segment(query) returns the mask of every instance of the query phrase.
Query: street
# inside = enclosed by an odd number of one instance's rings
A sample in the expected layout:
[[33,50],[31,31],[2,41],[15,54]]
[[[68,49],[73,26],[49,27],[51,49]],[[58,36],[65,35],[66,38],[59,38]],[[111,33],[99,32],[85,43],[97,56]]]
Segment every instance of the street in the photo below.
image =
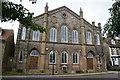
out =
[[32,76],[34,75],[30,76],[13,76],[15,77],[11,76],[5,76],[1,79],[4,80],[120,80],[120,76],[119,78],[120,74],[116,73],[111,73],[113,72],[109,73],[101,73],[87,74],[80,74],[66,75],[57,75],[51,76],[53,75],[43,76],[38,76],[40,75]]

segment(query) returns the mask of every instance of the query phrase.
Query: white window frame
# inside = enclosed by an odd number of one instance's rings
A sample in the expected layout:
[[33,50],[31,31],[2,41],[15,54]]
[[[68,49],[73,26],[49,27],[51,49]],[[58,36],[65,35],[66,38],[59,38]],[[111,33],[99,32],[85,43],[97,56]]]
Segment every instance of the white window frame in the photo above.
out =
[[[19,62],[22,63],[23,61],[23,51],[21,49],[19,52]],[[22,61],[21,59],[22,57]]]
[[21,39],[24,40],[25,40],[26,36],[26,28],[24,26],[22,29]]
[[[61,63],[64,64],[66,64],[68,63],[68,53],[64,51],[65,52],[62,52],[61,57],[62,59],[61,58]],[[65,62],[65,60],[63,63],[62,61],[63,57],[62,54],[65,53],[66,53],[66,59],[66,63]]]
[[[55,62],[56,64],[56,52],[55,51],[51,50],[53,51],[50,51],[49,56],[49,62],[50,64],[54,62],[52,62],[50,61],[51,55],[50,57],[51,53],[53,53],[54,52],[55,56],[54,64]],[[52,57],[53,57],[53,56],[52,55]]]
[[89,32],[86,32],[86,43],[88,44],[92,44],[92,36],[91,32],[87,31]]
[[97,45],[100,45],[100,35],[98,34],[96,34],[96,39]]
[[94,56],[90,51],[87,55],[87,58],[94,58]]
[[62,26],[61,29],[61,42],[68,42],[68,30],[67,26]]
[[50,31],[50,41],[52,42],[56,42],[57,40],[57,30],[55,28],[51,28]]
[[[76,52],[72,54],[73,64],[78,64],[79,62],[79,57],[78,52],[77,54]],[[74,54],[78,55],[77,56],[77,62],[74,63]],[[75,59],[75,61],[76,61],[76,60]]]
[[78,43],[78,34],[77,30],[73,30],[72,33],[72,43]]
[[115,44],[115,42],[112,38],[111,43],[111,44]]
[[38,41],[39,40],[40,32],[38,31],[33,31],[33,35],[32,40]]
[[116,48],[112,48],[113,52],[113,55],[117,55],[117,51]]
[[[39,53],[37,50],[33,50],[30,52],[30,56],[39,56]],[[34,51],[34,53],[37,52],[38,54],[32,54]]]

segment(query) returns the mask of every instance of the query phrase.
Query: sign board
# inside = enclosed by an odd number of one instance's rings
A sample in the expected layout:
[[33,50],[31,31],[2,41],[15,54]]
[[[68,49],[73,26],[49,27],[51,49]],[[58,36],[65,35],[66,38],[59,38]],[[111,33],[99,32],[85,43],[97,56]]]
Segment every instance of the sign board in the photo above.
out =
[[100,56],[103,56],[105,54],[102,52],[98,52],[96,53]]

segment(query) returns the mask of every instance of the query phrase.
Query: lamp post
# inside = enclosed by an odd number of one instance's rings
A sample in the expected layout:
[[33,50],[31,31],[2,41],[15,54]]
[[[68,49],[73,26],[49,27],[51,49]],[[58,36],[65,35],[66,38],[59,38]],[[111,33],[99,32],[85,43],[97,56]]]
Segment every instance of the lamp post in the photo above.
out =
[[54,64],[55,60],[52,60],[52,64],[53,62],[52,67],[52,75],[54,75]]

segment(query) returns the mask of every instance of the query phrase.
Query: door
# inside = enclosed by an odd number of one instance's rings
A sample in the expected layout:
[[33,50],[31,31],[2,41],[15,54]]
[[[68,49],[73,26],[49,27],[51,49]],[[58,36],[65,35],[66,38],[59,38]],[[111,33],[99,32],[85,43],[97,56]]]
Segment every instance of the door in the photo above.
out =
[[30,56],[30,63],[29,68],[32,69],[37,69],[38,63],[38,57],[36,56]]
[[93,58],[94,58],[93,54],[89,52],[87,55],[87,70],[92,70],[93,68]]
[[87,68],[88,70],[93,69],[93,58],[87,58]]
[[39,54],[37,50],[33,50],[30,52],[29,65],[29,69],[37,69],[38,67],[38,60]]

